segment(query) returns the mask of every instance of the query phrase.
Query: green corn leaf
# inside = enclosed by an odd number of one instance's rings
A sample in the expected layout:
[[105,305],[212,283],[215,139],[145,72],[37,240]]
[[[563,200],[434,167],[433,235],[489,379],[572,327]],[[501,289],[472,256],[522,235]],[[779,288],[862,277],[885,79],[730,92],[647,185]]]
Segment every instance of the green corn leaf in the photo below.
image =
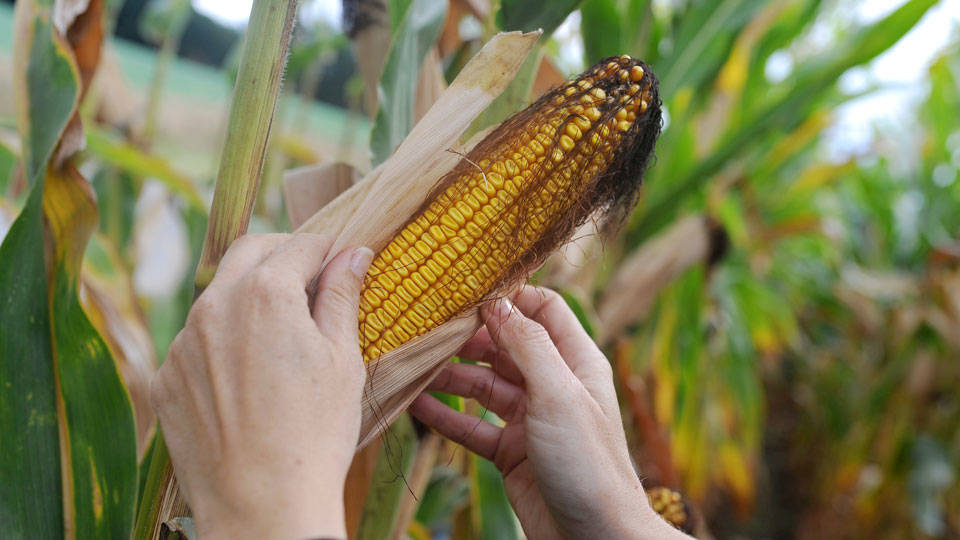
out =
[[[51,105],[43,113],[29,114],[42,108],[31,105],[21,132],[23,141],[25,173],[29,182],[42,184],[32,191],[24,208],[9,230],[0,249],[0,315],[4,322],[0,335],[0,456],[0,512],[6,533],[16,537],[56,537],[62,534],[63,518],[57,412],[49,304],[47,297],[46,271],[43,248],[42,173],[75,106],[79,82],[67,51],[55,41],[51,24],[38,18],[25,21],[27,34],[16,41],[26,44],[27,50],[16,52],[36,61],[18,83],[25,85],[18,97],[21,101],[35,85],[47,85],[47,81],[58,82],[56,94],[34,97],[47,100]],[[19,6],[21,18],[29,18],[30,6]]]
[[596,335],[590,316],[583,304],[576,296],[568,291],[561,290],[560,293],[567,304],[573,312],[584,329],[591,338]]
[[544,33],[542,40],[548,38],[567,17],[573,11],[578,7],[582,0],[553,0],[538,2],[532,2],[524,0],[502,0],[496,16],[497,25],[502,30],[507,31],[520,30],[526,32],[542,29]]
[[386,160],[414,126],[414,107],[419,73],[425,57],[438,38],[446,15],[446,2],[437,0],[411,0],[402,15],[398,15],[398,26],[392,37],[392,42],[379,84],[379,106],[375,119],[370,141],[374,167]]
[[18,158],[14,152],[0,141],[0,198],[6,194],[14,174],[16,170]]
[[659,60],[654,67],[660,81],[660,91],[662,95],[669,97],[682,87],[687,86],[698,88],[718,69],[727,55],[737,33],[765,3],[757,0],[721,0],[717,2],[698,2],[681,17],[681,24],[676,32],[672,53]]
[[650,44],[650,36],[654,34],[656,23],[651,10],[651,0],[625,0],[624,16],[621,22],[621,35],[628,54],[633,54],[651,64],[657,60],[657,51]]
[[651,183],[652,188],[641,206],[639,219],[631,226],[629,235],[631,243],[640,241],[666,223],[689,196],[694,194],[731,160],[776,129],[791,129],[809,115],[811,108],[847,69],[871,60],[897,42],[935,4],[936,0],[911,0],[877,23],[861,29],[850,39],[829,54],[799,68],[788,91],[776,97],[724,137],[713,151],[667,185]]
[[580,32],[584,43],[584,64],[592,65],[604,57],[625,54],[632,54],[650,63],[654,62],[655,54],[646,43],[652,26],[657,23],[650,12],[650,0],[585,0],[580,8],[581,18]]
[[5,322],[0,330],[0,481],[0,516],[6,537],[57,538],[67,534],[85,538],[129,536],[136,494],[136,447],[131,403],[107,347],[83,313],[77,295],[80,265],[87,240],[96,225],[96,208],[88,182],[68,163],[57,170],[47,165],[69,120],[75,113],[81,82],[72,53],[52,25],[50,2],[18,2],[16,41],[23,71],[15,73],[25,172],[32,189],[25,206],[0,247],[0,318]]
[[206,212],[206,206],[195,187],[196,182],[175,169],[166,159],[146,153],[129,143],[121,140],[96,127],[92,127],[86,130],[87,151],[104,162],[114,166],[123,171],[136,176],[156,178],[165,184],[171,192],[181,197],[197,211]]
[[56,538],[62,534],[63,527],[57,401],[50,335],[51,330],[43,251],[42,192],[35,190],[28,199],[25,207],[8,232],[0,249],[0,317],[4,322],[0,335],[0,479],[0,515],[5,533],[14,537]]
[[418,446],[418,439],[412,422],[408,414],[402,414],[383,436],[383,443],[376,463],[369,493],[362,512],[360,526],[356,536],[357,540],[377,540],[394,536],[403,494],[409,489],[406,482],[406,477],[410,472]]
[[584,43],[584,64],[590,66],[604,57],[623,54],[628,48],[621,30],[621,14],[615,0],[585,0],[580,8],[581,16],[580,32]]
[[[475,536],[483,540],[514,540],[520,538],[515,515],[507,497],[502,475],[493,463],[474,454],[470,454],[470,486],[471,514]],[[485,421],[496,421],[495,414],[484,409]]]
[[449,467],[445,466],[439,466],[433,469],[432,476],[422,497],[416,513],[416,521],[430,527],[452,525],[450,521],[456,510],[468,501],[469,489],[465,478]]

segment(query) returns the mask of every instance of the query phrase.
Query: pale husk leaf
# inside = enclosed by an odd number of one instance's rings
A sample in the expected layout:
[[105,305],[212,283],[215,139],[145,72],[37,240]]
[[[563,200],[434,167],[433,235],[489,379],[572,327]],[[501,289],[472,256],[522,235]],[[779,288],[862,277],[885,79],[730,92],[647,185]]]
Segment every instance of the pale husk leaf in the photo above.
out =
[[429,110],[439,99],[446,87],[441,60],[437,47],[435,46],[430,49],[425,57],[418,75],[417,88],[414,105],[414,118],[417,122],[424,117]]
[[423,391],[444,366],[444,362],[456,353],[466,341],[476,333],[481,324],[477,309],[473,308],[456,318],[419,337],[414,339],[370,362],[368,366],[368,376],[362,399],[362,421],[358,447],[362,448],[388,427],[391,422]]

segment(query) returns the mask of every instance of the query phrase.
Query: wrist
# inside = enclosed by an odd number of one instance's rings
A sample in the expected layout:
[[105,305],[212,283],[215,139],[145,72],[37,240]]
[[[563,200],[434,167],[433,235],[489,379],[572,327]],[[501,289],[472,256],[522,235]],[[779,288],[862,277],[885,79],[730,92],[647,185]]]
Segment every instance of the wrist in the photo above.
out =
[[249,537],[254,538],[302,539],[313,538],[346,538],[342,490],[332,490],[327,487],[319,490],[295,489],[254,493],[219,501],[215,508],[205,505],[195,508],[195,522],[199,537],[204,539],[235,538]]
[[259,513],[255,515],[220,516],[210,519],[197,518],[196,524],[199,537],[203,539],[252,538],[302,539],[321,538],[347,538],[343,514],[342,503],[337,509],[325,508],[315,508],[292,511],[273,507],[265,502],[264,506],[272,513]]

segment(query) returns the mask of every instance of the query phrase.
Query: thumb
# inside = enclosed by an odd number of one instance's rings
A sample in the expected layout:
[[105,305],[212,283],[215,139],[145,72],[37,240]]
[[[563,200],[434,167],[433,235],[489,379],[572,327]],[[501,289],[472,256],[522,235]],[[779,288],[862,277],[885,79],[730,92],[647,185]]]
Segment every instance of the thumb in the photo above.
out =
[[314,308],[314,318],[321,332],[331,340],[338,343],[348,340],[353,343],[358,342],[358,321],[359,299],[364,277],[374,254],[368,247],[344,249],[327,264],[320,277]]

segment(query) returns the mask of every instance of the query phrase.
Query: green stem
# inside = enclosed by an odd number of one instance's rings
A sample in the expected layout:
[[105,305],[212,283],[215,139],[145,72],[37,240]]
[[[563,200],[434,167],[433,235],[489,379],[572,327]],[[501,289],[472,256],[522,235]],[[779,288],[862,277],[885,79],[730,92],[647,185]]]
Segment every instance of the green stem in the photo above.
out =
[[154,73],[149,92],[143,128],[140,137],[140,145],[145,150],[150,150],[155,138],[157,120],[167,73],[179,47],[184,31],[192,13],[189,0],[179,0],[173,8],[171,26],[165,34],[159,51],[157,55]]
[[[297,7],[297,0],[255,0],[253,6],[231,107],[224,150],[222,156],[205,240],[195,279],[198,293],[209,283],[224,252],[233,240],[246,232],[258,188]],[[144,498],[140,502],[134,537],[139,540],[155,538],[163,522],[175,516],[183,507],[175,482],[169,454],[159,433],[144,490]]]
[[198,291],[202,290],[210,281],[222,256],[233,240],[246,232],[258,189],[280,86],[297,4],[296,0],[256,0],[253,6],[249,28],[237,79],[224,149],[219,170],[204,246],[195,280]]
[[139,540],[153,539],[161,523],[159,519],[167,477],[171,469],[169,453],[164,442],[162,434],[158,428],[154,444],[154,448],[150,456],[150,462],[142,493],[141,499],[138,503],[138,509],[132,538]]

